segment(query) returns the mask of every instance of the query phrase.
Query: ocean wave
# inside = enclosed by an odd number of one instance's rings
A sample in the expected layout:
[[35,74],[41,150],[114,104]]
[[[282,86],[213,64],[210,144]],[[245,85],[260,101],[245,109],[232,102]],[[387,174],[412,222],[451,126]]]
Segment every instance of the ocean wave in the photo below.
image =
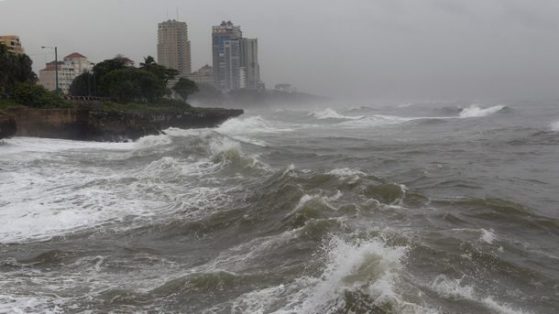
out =
[[389,247],[381,239],[376,239],[349,241],[334,236],[327,241],[321,250],[325,260],[323,269],[316,277],[310,276],[299,277],[289,284],[283,284],[249,292],[242,295],[232,302],[232,308],[239,312],[256,313],[268,312],[277,314],[292,313],[326,313],[367,312],[375,309],[392,308],[394,312],[425,313],[430,311],[409,302],[404,302],[397,291],[396,286],[403,261],[407,253],[407,247]]
[[64,303],[59,296],[42,296],[39,294],[36,296],[25,296],[3,295],[0,294],[0,313],[34,313],[57,314],[64,313],[63,306]]
[[510,305],[498,302],[491,295],[482,294],[477,292],[474,286],[468,285],[462,283],[463,279],[451,279],[443,275],[439,275],[432,283],[430,288],[444,298],[459,299],[475,302],[488,310],[496,313],[509,314],[521,314],[530,313],[519,309],[514,308]]
[[233,135],[253,134],[264,133],[275,133],[290,132],[294,129],[286,128],[282,128],[273,126],[271,122],[265,119],[260,116],[250,116],[252,117],[240,118],[235,118],[228,120],[219,126],[216,131],[222,134]]
[[493,244],[493,243],[497,238],[497,237],[494,230],[490,229],[491,230],[481,229],[481,232],[480,241],[484,242],[488,244]]
[[459,115],[460,118],[464,118],[485,117],[501,111],[509,107],[507,107],[503,105],[498,105],[486,108],[483,108],[478,105],[475,105],[475,104],[463,109],[462,109]]
[[172,143],[172,139],[169,135],[163,134],[159,134],[161,135],[150,135],[139,138],[135,143],[136,144],[136,148],[149,148],[157,146],[163,146],[168,145]]
[[558,121],[552,122],[550,125],[550,129],[555,132],[559,132],[559,119]]
[[394,306],[403,305],[398,294],[395,289],[396,281],[407,251],[407,247],[390,247],[379,239],[363,240],[354,242],[344,240],[338,237],[333,237],[324,247],[326,266],[320,277],[311,285],[311,289],[305,293],[302,304],[294,311],[300,313],[331,313],[341,310],[351,308],[348,303],[352,301],[347,298],[351,291],[361,293],[363,298],[368,299],[368,307],[375,306],[379,308],[388,303]]
[[309,115],[317,119],[322,120],[330,119],[351,120],[357,120],[362,119],[365,117],[363,116],[348,116],[340,114],[334,110],[330,108],[325,109],[320,111],[312,112]]
[[374,116],[369,116],[358,120],[346,121],[339,123],[338,125],[348,128],[364,128],[373,127],[394,125],[403,123],[423,118],[411,118],[394,116],[384,115],[372,115]]
[[349,168],[337,168],[327,172],[327,174],[337,176],[343,178],[348,177],[361,176],[365,176],[366,174],[362,171]]
[[1,144],[0,155],[19,154],[18,157],[21,157],[22,153],[51,153],[72,150],[84,150],[82,149],[93,150],[105,149],[108,150],[129,150],[134,148],[134,143],[128,142],[129,143],[121,142],[117,143],[113,142],[103,142],[81,141],[45,138],[25,137],[13,137],[15,138],[3,139]]

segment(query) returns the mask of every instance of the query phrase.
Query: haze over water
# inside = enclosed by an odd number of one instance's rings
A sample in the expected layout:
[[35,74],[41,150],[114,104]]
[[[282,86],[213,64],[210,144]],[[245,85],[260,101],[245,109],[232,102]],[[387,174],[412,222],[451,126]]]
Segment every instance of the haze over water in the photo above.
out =
[[148,136],[131,143],[101,143],[15,137],[0,144],[0,284],[0,312],[60,313],[119,312],[207,313],[555,313],[559,305],[559,163],[559,117],[555,103],[470,104],[466,103],[408,103],[390,107],[381,103],[357,107],[348,102],[342,106],[277,107],[251,111],[214,129],[188,130],[168,129],[165,135]]

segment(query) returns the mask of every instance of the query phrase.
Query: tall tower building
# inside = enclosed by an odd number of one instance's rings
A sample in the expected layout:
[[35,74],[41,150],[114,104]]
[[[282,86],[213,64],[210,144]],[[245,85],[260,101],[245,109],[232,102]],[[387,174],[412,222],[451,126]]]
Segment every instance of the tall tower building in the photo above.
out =
[[257,89],[261,87],[260,72],[258,57],[258,39],[253,39],[243,38],[240,45],[241,51],[241,73],[244,73],[244,87],[250,89]]
[[241,42],[242,34],[240,26],[235,26],[231,21],[225,22],[224,20],[221,24],[212,28],[212,46],[213,62],[214,80],[216,87],[224,91],[235,90],[241,88]]
[[173,20],[169,20],[158,24],[158,44],[157,48],[158,56],[158,63],[169,68],[178,70],[180,76],[188,76],[191,72],[191,55],[190,42],[188,38],[188,29],[186,23]]

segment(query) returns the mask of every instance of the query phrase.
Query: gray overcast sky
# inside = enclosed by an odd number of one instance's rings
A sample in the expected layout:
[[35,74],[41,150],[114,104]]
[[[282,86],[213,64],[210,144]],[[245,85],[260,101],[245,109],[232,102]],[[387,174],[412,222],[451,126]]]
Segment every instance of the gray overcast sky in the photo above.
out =
[[27,52],[40,67],[49,59],[41,49],[41,45],[58,44],[62,56],[77,50],[95,62],[123,53],[138,62],[145,55],[156,55],[156,39],[157,23],[176,16],[176,8],[180,9],[180,19],[188,23],[193,52],[194,69],[211,62],[210,27],[225,19],[241,25],[245,36],[259,38],[262,76],[269,87],[280,82],[290,82],[301,90],[332,96],[408,99],[499,98],[559,98],[559,0],[196,0],[2,0],[0,4],[0,33],[20,35]]

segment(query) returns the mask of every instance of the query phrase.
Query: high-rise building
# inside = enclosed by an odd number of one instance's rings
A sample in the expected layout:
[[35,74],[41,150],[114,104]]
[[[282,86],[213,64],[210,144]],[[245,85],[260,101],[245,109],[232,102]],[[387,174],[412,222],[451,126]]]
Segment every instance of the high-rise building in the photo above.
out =
[[191,73],[191,53],[190,42],[188,38],[188,29],[186,23],[173,20],[169,20],[158,24],[158,43],[157,47],[158,59],[159,64],[179,71],[179,76],[185,77]]
[[213,63],[214,81],[217,88],[224,91],[235,90],[241,88],[241,47],[240,49],[242,34],[240,26],[236,26],[230,21],[226,22],[224,20],[221,24],[212,28],[212,43]]
[[258,39],[253,39],[243,38],[241,41],[241,73],[244,74],[244,83],[242,87],[250,89],[256,89],[260,88],[262,84],[260,78],[260,71],[258,59]]
[[52,91],[56,90],[56,69],[58,66],[58,73],[59,89],[65,94],[67,94],[74,79],[81,74],[92,69],[93,65],[86,57],[78,53],[72,53],[64,58],[63,61],[59,61],[57,65],[55,61],[47,63],[45,68],[39,71],[39,84]]
[[7,35],[5,36],[0,36],[0,43],[6,46],[10,52],[17,54],[23,54],[24,52],[21,42],[19,37],[14,35]]
[[258,39],[243,38],[240,26],[235,26],[231,21],[223,22],[219,25],[212,28],[212,42],[214,83],[217,88],[223,91],[228,91],[242,88],[253,89],[259,89],[263,87],[260,77],[260,69],[258,59]]

